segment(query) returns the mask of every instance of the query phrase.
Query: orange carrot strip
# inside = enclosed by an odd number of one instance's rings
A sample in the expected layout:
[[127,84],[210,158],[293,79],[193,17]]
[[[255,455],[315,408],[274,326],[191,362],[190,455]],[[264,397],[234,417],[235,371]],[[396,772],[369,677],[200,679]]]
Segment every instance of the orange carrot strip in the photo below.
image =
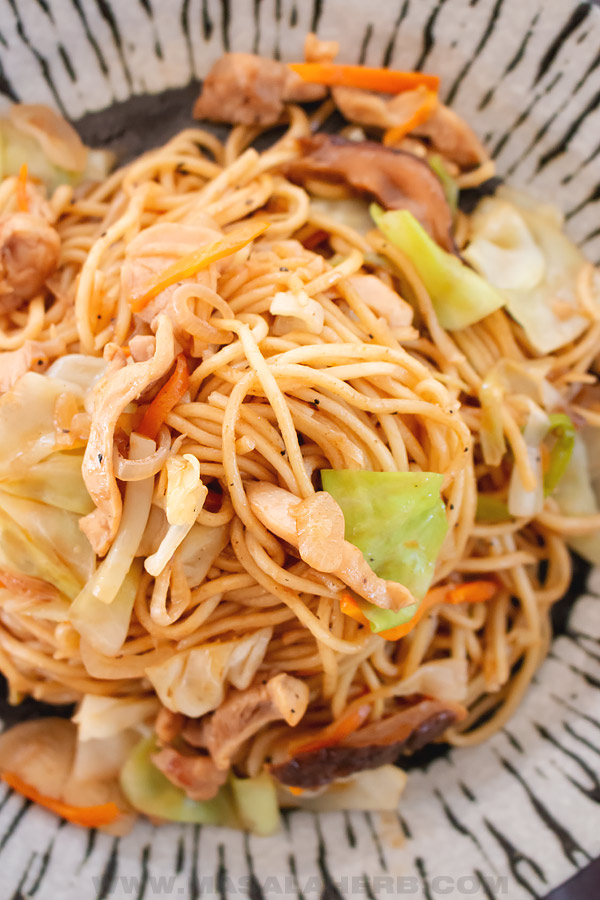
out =
[[41,806],[46,808],[63,818],[77,825],[92,828],[110,824],[122,813],[114,802],[108,802],[100,805],[79,807],[68,804],[42,794],[34,787],[26,783],[14,772],[2,772],[2,778],[12,789]]
[[433,91],[438,89],[440,81],[439,77],[418,72],[406,72],[388,69],[356,65],[351,65],[328,63],[290,63],[289,68],[301,77],[304,81],[331,86],[346,86],[388,93],[397,93],[415,88],[422,85]]
[[191,277],[201,270],[206,268],[214,262],[231,255],[246,246],[268,228],[268,223],[247,222],[242,225],[219,240],[191,252],[166,268],[157,279],[131,294],[130,303],[133,312],[139,312],[152,299],[164,290],[179,281]]
[[27,186],[28,168],[26,163],[23,163],[20,168],[16,183],[16,194],[17,206],[20,212],[27,213],[29,212],[29,203],[27,195]]
[[379,634],[387,640],[395,641],[409,633],[418,623],[430,608],[445,601],[448,590],[447,585],[430,589],[420,603],[413,617],[408,621],[393,628],[382,631]]
[[494,596],[498,589],[498,585],[495,581],[478,580],[463,583],[451,589],[445,601],[453,604],[457,604],[465,602],[484,602],[489,600]]
[[437,106],[437,94],[433,91],[428,91],[420,105],[406,121],[391,128],[386,131],[383,138],[383,144],[386,146],[393,146],[398,143],[408,134],[417,127],[427,121]]
[[290,754],[294,755],[312,752],[330,746],[338,744],[355,731],[365,722],[371,711],[371,706],[368,702],[350,709],[340,717],[317,733],[311,738],[291,742],[288,748]]
[[[464,583],[453,588],[446,585],[434,587],[428,592],[420,603],[414,615],[409,621],[390,629],[378,633],[387,640],[396,641],[405,636],[414,628],[430,608],[445,602],[455,604],[466,602],[484,602],[492,598],[498,589],[498,585],[492,581],[479,580]],[[344,592],[340,599],[340,608],[342,612],[364,625],[369,625],[368,620],[353,597],[348,593]]]
[[305,789],[303,788],[291,785],[286,786],[289,792],[296,796],[300,796],[305,793]]
[[152,401],[145,413],[141,423],[137,430],[138,433],[155,441],[159,431],[166,418],[188,389],[189,383],[189,374],[184,354],[179,354],[176,359],[176,366],[173,373]]
[[369,622],[357,603],[349,593],[343,592],[340,598],[340,609],[342,613],[352,618],[356,621],[363,625],[369,625]]

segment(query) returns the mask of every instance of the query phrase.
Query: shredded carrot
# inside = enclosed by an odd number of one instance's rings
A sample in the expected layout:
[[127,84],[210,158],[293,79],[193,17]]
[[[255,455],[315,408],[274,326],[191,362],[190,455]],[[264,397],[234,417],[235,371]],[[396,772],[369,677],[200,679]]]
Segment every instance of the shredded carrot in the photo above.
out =
[[408,72],[358,65],[349,65],[329,63],[290,63],[289,68],[301,77],[304,81],[331,86],[345,86],[387,93],[399,93],[403,91],[410,90],[422,85],[433,91],[438,89],[440,80],[438,76],[415,72]]
[[[396,641],[405,636],[414,628],[431,607],[444,603],[458,604],[465,602],[484,602],[492,598],[499,588],[495,581],[478,580],[464,583],[453,588],[446,585],[434,587],[428,592],[420,603],[414,615],[409,621],[390,629],[378,633],[387,640]],[[343,613],[364,625],[369,625],[368,620],[351,594],[344,592],[340,599],[340,608]]]
[[288,748],[290,754],[294,755],[312,752],[338,744],[355,731],[365,722],[371,711],[371,706],[368,702],[351,708],[339,718],[315,734],[312,738],[291,742]]
[[489,600],[494,596],[498,589],[497,583],[493,581],[478,580],[464,583],[453,588],[449,592],[446,601],[453,604],[457,604],[465,602],[484,602]]
[[340,608],[341,612],[363,625],[369,626],[368,620],[350,593],[344,592],[340,598]]
[[27,213],[29,212],[29,203],[27,195],[27,186],[28,168],[26,163],[23,163],[20,168],[16,183],[16,195],[17,205],[20,212]]
[[147,409],[140,425],[137,429],[138,433],[155,441],[160,428],[168,415],[187,391],[189,384],[189,374],[184,353],[178,355],[174,372],[160,390]]
[[303,788],[291,785],[288,785],[287,788],[289,792],[296,796],[301,796],[305,791],[305,789]]
[[425,95],[423,101],[405,121],[387,130],[384,135],[382,143],[386,146],[393,146],[397,144],[408,134],[417,127],[427,121],[436,108],[438,102],[437,95],[435,91],[428,90]]
[[164,290],[179,281],[193,276],[199,271],[206,268],[214,262],[231,255],[246,246],[268,228],[268,223],[251,221],[243,224],[219,240],[193,251],[166,268],[157,279],[131,294],[130,303],[133,312],[139,312],[147,303]]
[[26,783],[14,772],[2,772],[2,778],[12,789],[41,806],[46,808],[63,818],[74,824],[86,827],[93,828],[110,824],[120,815],[120,810],[113,801],[98,805],[77,807],[55,799],[42,794],[34,787]]

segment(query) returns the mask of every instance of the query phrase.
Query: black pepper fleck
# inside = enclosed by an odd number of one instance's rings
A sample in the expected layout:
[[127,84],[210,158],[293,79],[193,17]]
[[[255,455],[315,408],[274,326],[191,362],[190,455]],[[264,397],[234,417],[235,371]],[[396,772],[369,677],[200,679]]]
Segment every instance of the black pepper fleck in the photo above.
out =
[[100,453],[99,452],[97,459],[98,457],[98,462],[101,464],[103,460],[103,455]]

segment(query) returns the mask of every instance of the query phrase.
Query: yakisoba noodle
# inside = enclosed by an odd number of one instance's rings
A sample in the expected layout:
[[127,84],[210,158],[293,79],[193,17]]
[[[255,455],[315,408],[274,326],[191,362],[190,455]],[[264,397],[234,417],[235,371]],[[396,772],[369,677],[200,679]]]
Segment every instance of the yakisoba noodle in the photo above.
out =
[[[454,682],[466,671],[465,714],[452,717],[443,739],[460,746],[486,739],[512,716],[550,644],[550,607],[568,588],[572,569],[567,536],[593,533],[600,514],[567,517],[549,496],[540,514],[494,522],[475,520],[479,492],[505,492],[514,465],[526,490],[536,485],[523,427],[523,399],[507,390],[501,398],[501,418],[510,464],[486,464],[480,449],[482,384],[499,362],[521,364],[540,357],[517,322],[502,308],[460,331],[444,330],[415,263],[379,231],[361,232],[312,205],[315,194],[334,202],[348,190],[316,178],[301,187],[283,174],[299,154],[297,138],[309,137],[328,107],[311,118],[292,105],[285,134],[263,153],[250,147],[262,129],[237,125],[223,143],[203,129],[189,129],[86,190],[58,187],[48,201],[61,241],[60,266],[48,283],[49,293],[1,316],[0,349],[14,352],[31,340],[52,348],[49,358],[76,353],[108,360],[108,373],[125,371],[136,337],[150,340],[145,350],[135,352],[138,365],[146,365],[163,341],[170,349],[161,372],[120,415],[112,464],[125,498],[116,540],[129,541],[140,484],[155,503],[135,539],[135,555],[143,561],[158,551],[169,458],[195,459],[214,504],[203,502],[195,519],[204,534],[223,535],[202,577],[190,586],[183,550],[197,539],[191,531],[155,577],[140,566],[127,638],[112,656],[104,653],[64,615],[40,616],[36,594],[5,581],[0,630],[0,665],[15,701],[25,694],[53,703],[79,702],[88,695],[149,700],[148,723],[156,713],[152,673],[186,651],[262,634],[264,647],[249,681],[255,685],[284,672],[307,684],[311,698],[298,730],[305,738],[367,706],[371,722],[393,715],[403,697],[430,695],[435,678]],[[440,473],[448,527],[436,564],[431,607],[398,641],[387,640],[341,609],[344,582],[332,572],[317,571],[259,519],[247,493],[254,482],[277,485],[301,501],[320,489],[319,474],[324,469]],[[249,220],[269,227],[250,245],[173,288],[170,318],[159,313],[151,326],[132,311],[131,297],[122,287],[123,270],[131,263],[132,241],[153,226],[170,224],[210,228],[225,235]],[[545,357],[544,376],[567,403],[578,385],[595,380],[588,373],[597,352],[600,329],[590,267],[584,267],[577,282],[578,303],[590,323],[567,347]],[[190,372],[188,391],[166,415],[154,442],[135,456],[127,438],[167,377],[182,346]],[[292,730],[279,717],[250,734],[235,762],[237,777],[257,775],[286,752]],[[55,404],[56,443],[70,453],[84,447],[95,418],[91,389],[84,406],[66,389]],[[415,305],[415,324],[393,325],[371,308],[354,286],[351,277],[368,271]],[[322,329],[311,329],[298,318],[283,328],[270,307],[279,292],[303,293],[323,310]],[[174,231],[168,241],[140,243],[135,261],[164,256],[163,268],[190,252],[190,245]],[[486,602],[445,602],[447,590],[483,580],[494,587]],[[494,173],[486,160],[480,167],[456,176],[465,187],[477,185]],[[15,212],[15,178],[8,177],[0,188],[2,215]],[[469,240],[469,218],[459,212],[454,233],[459,247]],[[579,418],[597,426],[599,414],[585,404],[576,407]],[[309,248],[316,233],[329,248],[328,257]],[[456,686],[439,692],[456,706]],[[434,673],[449,663],[447,676]]]

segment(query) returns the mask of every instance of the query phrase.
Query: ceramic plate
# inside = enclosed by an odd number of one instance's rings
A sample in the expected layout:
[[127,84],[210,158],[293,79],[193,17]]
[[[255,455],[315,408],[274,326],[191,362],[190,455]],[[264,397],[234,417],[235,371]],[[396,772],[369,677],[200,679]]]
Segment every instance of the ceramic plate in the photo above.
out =
[[[466,750],[433,749],[415,761],[398,814],[288,814],[280,835],[267,839],[212,828],[140,825],[121,840],[72,827],[0,787],[0,899],[77,900],[113,898],[198,897],[305,898],[409,896],[431,900],[444,896],[525,900],[545,895],[600,853],[600,574],[578,570],[571,598],[556,609],[557,639],[515,718],[486,745]],[[443,80],[442,96],[473,125],[497,161],[499,174],[558,204],[567,214],[569,231],[593,261],[600,260],[600,8],[559,0],[103,0],[0,0],[0,89],[9,99],[52,104],[76,121],[89,143],[106,142],[124,157],[156,144],[189,122],[194,85],[225,50],[253,51],[285,59],[299,59],[307,30],[341,41],[343,60],[439,71]],[[6,718],[31,714],[31,703],[6,712]]]

